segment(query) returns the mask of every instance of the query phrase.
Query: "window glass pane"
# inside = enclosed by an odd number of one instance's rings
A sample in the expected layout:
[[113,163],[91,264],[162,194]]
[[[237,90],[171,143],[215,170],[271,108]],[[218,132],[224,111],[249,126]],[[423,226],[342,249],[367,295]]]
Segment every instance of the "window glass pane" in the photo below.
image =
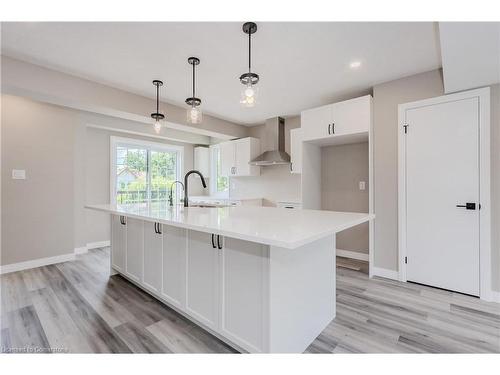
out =
[[177,178],[177,173],[178,153],[174,151],[168,152],[151,150],[151,203],[153,204],[168,201],[168,193],[171,185]]
[[132,148],[125,146],[118,146],[117,151],[116,178],[116,190],[117,194],[116,199],[117,203],[139,203],[147,201],[147,150],[136,147]]
[[152,148],[148,145],[137,145],[121,144],[116,146],[115,150],[116,166],[116,197],[116,203],[121,204],[144,204],[144,206],[154,204],[160,204],[164,205],[168,200],[169,188],[174,181],[179,179],[178,172],[178,167],[182,162],[182,154],[177,150],[173,150],[158,148]]

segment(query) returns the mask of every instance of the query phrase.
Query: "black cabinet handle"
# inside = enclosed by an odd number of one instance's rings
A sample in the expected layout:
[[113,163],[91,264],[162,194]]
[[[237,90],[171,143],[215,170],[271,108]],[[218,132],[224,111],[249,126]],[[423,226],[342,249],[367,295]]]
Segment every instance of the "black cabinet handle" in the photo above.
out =
[[332,125],[332,134],[335,134],[335,127],[334,129],[335,124],[333,122]]
[[330,136],[331,132],[331,124],[328,124],[328,133]]
[[120,216],[120,222],[122,225],[126,225],[125,217],[124,216]]
[[216,248],[214,238],[214,234],[212,234],[211,239],[212,243],[212,247],[215,248]]
[[467,202],[465,205],[456,205],[456,207],[462,208],[466,208],[468,210],[475,210],[476,208],[476,203]]
[[162,234],[160,227],[161,224],[159,223],[154,223],[155,227],[155,233],[158,234]]
[[220,243],[220,237],[221,236],[217,235],[217,245],[218,249],[222,249],[222,245]]

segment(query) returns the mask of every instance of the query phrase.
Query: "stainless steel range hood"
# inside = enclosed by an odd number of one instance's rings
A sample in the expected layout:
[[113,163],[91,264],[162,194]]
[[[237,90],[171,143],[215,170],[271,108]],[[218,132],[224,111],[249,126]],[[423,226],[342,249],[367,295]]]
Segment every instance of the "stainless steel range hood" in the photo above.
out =
[[285,151],[285,120],[280,117],[276,117],[266,120],[265,126],[265,133],[262,142],[264,142],[264,148],[265,152],[260,155],[249,163],[251,165],[263,166],[278,165],[290,164],[290,156]]

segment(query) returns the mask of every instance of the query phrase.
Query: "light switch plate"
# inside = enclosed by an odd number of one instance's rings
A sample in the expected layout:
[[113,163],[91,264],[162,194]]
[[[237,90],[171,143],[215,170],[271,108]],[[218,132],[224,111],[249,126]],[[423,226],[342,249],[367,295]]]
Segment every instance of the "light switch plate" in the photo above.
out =
[[360,181],[359,184],[359,190],[364,190],[366,189],[366,185],[365,181]]
[[22,180],[26,179],[26,171],[24,170],[17,169],[13,169],[12,172],[12,179],[22,179]]

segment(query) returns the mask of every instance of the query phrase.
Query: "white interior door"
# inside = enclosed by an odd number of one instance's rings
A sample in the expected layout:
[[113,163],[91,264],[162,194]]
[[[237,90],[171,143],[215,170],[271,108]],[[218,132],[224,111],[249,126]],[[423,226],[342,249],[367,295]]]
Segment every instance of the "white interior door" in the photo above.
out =
[[[479,295],[480,276],[479,272],[479,104],[478,97],[407,109],[405,115],[408,131],[404,138],[406,153],[406,224],[407,280],[473,295]],[[468,203],[475,204],[475,209],[462,207]]]

